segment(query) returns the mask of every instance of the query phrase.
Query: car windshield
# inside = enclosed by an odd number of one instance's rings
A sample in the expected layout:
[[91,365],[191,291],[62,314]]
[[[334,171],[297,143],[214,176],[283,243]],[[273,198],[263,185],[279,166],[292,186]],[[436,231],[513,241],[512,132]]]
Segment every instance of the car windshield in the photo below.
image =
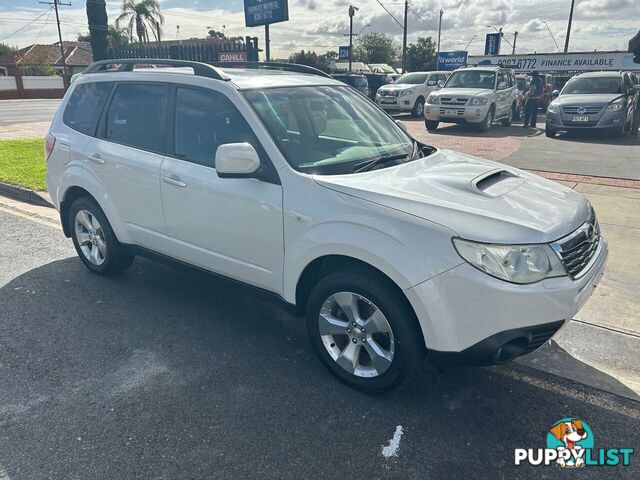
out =
[[[346,87],[327,86],[280,88],[244,91],[244,95],[257,113],[288,162],[294,169],[311,174],[340,174],[353,172],[361,163],[389,156],[402,156],[402,161],[409,160],[414,152],[414,143],[398,125],[368,99]],[[381,163],[379,167],[390,166],[391,162]]]
[[423,84],[426,80],[428,74],[422,73],[407,73],[398,78],[395,82],[397,84]]
[[622,93],[622,82],[620,77],[615,77],[579,77],[571,79],[564,87],[563,94],[611,94]]
[[444,88],[469,88],[494,89],[496,73],[492,71],[473,70],[467,71],[455,71],[449,78]]

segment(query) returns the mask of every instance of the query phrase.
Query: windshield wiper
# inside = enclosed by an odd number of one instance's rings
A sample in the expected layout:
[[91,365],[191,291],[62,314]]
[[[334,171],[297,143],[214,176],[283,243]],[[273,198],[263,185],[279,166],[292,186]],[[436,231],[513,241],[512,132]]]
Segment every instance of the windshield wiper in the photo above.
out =
[[399,154],[393,155],[382,156],[374,160],[359,163],[354,166],[353,171],[355,173],[366,171],[370,170],[376,166],[391,161],[400,160],[408,157],[410,155],[404,154]]

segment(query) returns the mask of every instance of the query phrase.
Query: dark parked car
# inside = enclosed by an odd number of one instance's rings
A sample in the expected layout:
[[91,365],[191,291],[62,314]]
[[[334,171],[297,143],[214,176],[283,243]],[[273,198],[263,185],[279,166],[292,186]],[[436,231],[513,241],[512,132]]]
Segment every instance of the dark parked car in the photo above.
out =
[[559,130],[572,131],[591,129],[606,129],[612,131],[618,136],[622,136],[627,129],[632,130],[633,126],[633,120],[638,101],[638,94],[640,88],[631,73],[621,72],[590,72],[574,76],[568,81],[561,92],[554,91],[552,96],[556,98],[549,104],[546,117],[546,135],[553,138]]
[[373,73],[362,73],[367,78],[369,91],[369,96],[373,101],[378,90],[381,86],[394,82],[387,74]]
[[360,74],[354,74],[347,73],[343,74],[336,74],[332,75],[333,78],[346,84],[349,85],[364,95],[368,97],[370,96],[369,84],[367,79],[364,75]]

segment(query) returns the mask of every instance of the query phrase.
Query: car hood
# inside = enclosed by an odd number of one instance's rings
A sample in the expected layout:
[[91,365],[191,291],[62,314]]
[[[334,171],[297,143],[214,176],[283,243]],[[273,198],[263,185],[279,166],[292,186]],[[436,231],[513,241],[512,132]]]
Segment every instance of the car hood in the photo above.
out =
[[438,150],[427,157],[400,165],[356,174],[313,177],[323,187],[404,212],[447,227],[463,238],[490,243],[544,243],[556,240],[573,231],[587,220],[590,207],[584,196],[559,184],[508,166],[447,150]]
[[446,87],[437,91],[437,96],[449,96],[472,97],[477,95],[490,94],[494,91],[489,89],[471,88],[446,88]]
[[583,105],[587,104],[592,105],[601,105],[607,104],[621,97],[622,95],[618,93],[612,94],[567,94],[561,95],[557,98],[561,106],[576,105]]

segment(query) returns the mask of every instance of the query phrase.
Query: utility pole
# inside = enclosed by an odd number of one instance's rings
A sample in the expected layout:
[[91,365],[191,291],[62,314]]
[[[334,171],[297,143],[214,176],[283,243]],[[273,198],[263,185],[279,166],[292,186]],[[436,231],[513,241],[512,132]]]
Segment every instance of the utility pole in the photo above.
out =
[[438,60],[440,51],[441,37],[441,30],[442,22],[443,10],[441,9],[439,13],[438,35],[437,47],[436,66],[436,70],[438,70]]
[[39,2],[42,4],[47,4],[54,7],[56,18],[57,28],[60,46],[62,63],[63,67],[63,82],[68,82],[68,75],[66,61],[66,56],[61,34],[61,28],[60,23],[58,6],[71,6],[71,3],[61,3],[60,0],[52,0],[49,2]]
[[515,55],[516,53],[516,47],[517,37],[519,33],[517,30],[514,33],[514,39],[512,49],[512,55]]
[[567,32],[565,42],[564,53],[567,53],[568,51],[570,37],[572,22],[572,20],[574,9],[575,0],[572,0],[571,3],[570,13],[567,28]]
[[352,70],[352,60],[353,38],[353,17],[358,9],[357,7],[350,5],[348,11],[350,19],[349,42],[349,64],[348,71],[351,72]]
[[265,24],[265,51],[266,61],[269,62],[270,60],[270,47],[269,24]]
[[402,66],[403,74],[406,73],[406,61],[407,39],[407,32],[408,10],[408,0],[405,0],[404,16],[403,39],[402,62]]

